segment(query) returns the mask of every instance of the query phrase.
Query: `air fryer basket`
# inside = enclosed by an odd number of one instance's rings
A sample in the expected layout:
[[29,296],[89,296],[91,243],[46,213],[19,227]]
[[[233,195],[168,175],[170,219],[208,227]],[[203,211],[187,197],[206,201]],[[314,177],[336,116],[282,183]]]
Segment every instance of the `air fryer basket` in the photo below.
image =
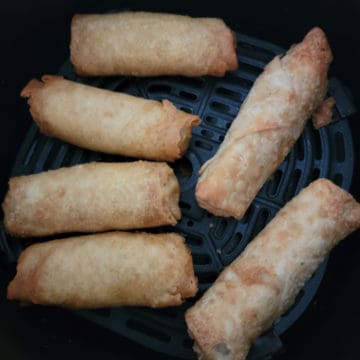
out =
[[[222,79],[210,77],[191,78],[177,77],[135,78],[128,77],[82,78],[75,74],[69,60],[62,66],[58,73],[69,79],[106,89],[158,100],[165,98],[170,99],[179,109],[199,115],[202,120],[202,124],[194,129],[189,149],[183,158],[172,165],[180,182],[182,218],[174,230],[184,235],[192,252],[196,274],[199,280],[199,293],[195,299],[187,300],[183,306],[158,310],[142,308],[122,308],[76,311],[76,314],[159,352],[182,358],[194,358],[191,341],[186,332],[183,313],[211,285],[223,268],[236,258],[246,245],[271,219],[283,205],[314,179],[321,177],[327,177],[346,189],[350,188],[354,164],[354,153],[348,117],[354,113],[355,109],[347,90],[337,78],[330,78],[328,95],[335,96],[336,104],[331,124],[316,131],[309,121],[303,134],[285,160],[262,188],[241,221],[230,218],[216,217],[198,207],[194,197],[194,191],[200,166],[216,152],[254,81],[266,64],[277,54],[283,53],[284,49],[270,43],[237,32],[237,49],[240,69],[229,73]],[[123,161],[123,158],[84,150],[40,134],[35,124],[32,124],[19,151],[12,170],[12,176],[29,174],[90,161]],[[278,337],[293,324],[311,302],[319,286],[326,268],[326,260],[301,291],[293,307],[275,322],[273,328],[261,337],[252,348],[249,359],[263,359],[281,349],[281,342]],[[5,253],[4,261],[14,263],[22,249],[37,239],[23,240],[9,237],[2,229],[0,236],[0,252]]]

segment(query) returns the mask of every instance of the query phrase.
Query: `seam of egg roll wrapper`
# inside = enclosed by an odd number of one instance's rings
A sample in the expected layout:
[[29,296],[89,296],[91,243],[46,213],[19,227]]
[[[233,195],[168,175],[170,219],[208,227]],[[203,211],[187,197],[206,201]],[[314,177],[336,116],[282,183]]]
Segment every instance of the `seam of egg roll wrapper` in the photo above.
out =
[[140,12],[124,12],[112,14],[99,14],[75,15],[72,20],[71,29],[70,57],[76,72],[81,75],[90,76],[122,75],[143,76],[180,75],[191,77],[206,75],[211,75],[221,77],[229,70],[236,70],[238,66],[236,51],[236,36],[226,25],[222,19],[214,18],[193,18],[188,16],[162,13]]
[[31,115],[42,133],[90,150],[107,153],[161,161],[173,161],[182,157],[189,145],[192,129],[200,123],[199,117],[179,110],[169,101],[165,99],[161,102],[98,88],[67,80],[61,76],[45,75],[40,80],[31,79],[21,92],[22,97],[28,98]]
[[262,74],[258,77],[214,157],[207,161],[200,169],[200,175],[196,188],[196,198],[199,205],[213,214],[223,216],[231,216],[241,219],[254,198],[267,179],[276,169],[284,159],[303,131],[306,121],[317,108],[322,105],[327,89],[327,71],[332,59],[332,54],[324,32],[319,28],[314,28],[305,37],[301,43],[292,46],[284,57],[276,56],[265,68]]
[[110,232],[62,239],[31,245],[23,251],[19,258],[17,268],[17,274],[8,287],[7,298],[33,304],[54,305],[75,308],[93,308],[117,306],[141,306],[160,307],[180,305],[186,298],[194,296],[197,291],[197,282],[194,272],[191,254],[186,245],[183,237],[174,233],[152,234],[140,232],[136,233],[122,232]]
[[172,169],[165,163],[144,161],[124,163],[90,163],[52,170],[42,173],[11,178],[9,182],[9,189],[2,204],[4,215],[4,222],[5,230],[10,234],[23,237],[30,236],[42,236],[67,232],[98,232],[110,230],[121,230],[146,228],[164,225],[175,225],[181,217],[179,202],[180,191],[178,181]]
[[320,179],[313,182],[283,207],[269,224],[251,241],[242,254],[231,263],[220,275],[212,286],[195,305],[186,312],[185,316],[190,336],[195,340],[195,347],[200,359],[245,359],[252,342],[271,326],[273,322],[293,304],[297,294],[331,250],[338,242],[360,227],[360,204],[348,193],[327,179]]

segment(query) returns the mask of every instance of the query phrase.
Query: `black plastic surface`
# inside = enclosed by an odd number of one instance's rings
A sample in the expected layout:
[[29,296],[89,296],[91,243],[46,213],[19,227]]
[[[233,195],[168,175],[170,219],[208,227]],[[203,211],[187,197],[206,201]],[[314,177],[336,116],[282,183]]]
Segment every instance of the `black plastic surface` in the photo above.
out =
[[[65,63],[59,72],[67,78],[103,88],[153,99],[169,98],[178,108],[200,115],[203,124],[194,129],[190,147],[184,158],[173,165],[181,186],[181,205],[183,217],[175,229],[184,235],[192,252],[200,290],[196,300],[210,286],[221,270],[233,260],[276,213],[279,208],[316,177],[328,177],[344,188],[349,189],[353,172],[353,147],[347,117],[355,111],[350,97],[337,79],[330,79],[329,93],[336,98],[337,102],[331,124],[317,132],[309,122],[302,136],[286,159],[264,186],[241,221],[213,216],[198,207],[194,198],[194,190],[200,165],[214,154],[254,81],[266,63],[284,50],[276,46],[238,33],[239,70],[228,74],[222,79],[207,77],[197,78],[167,77],[137,79],[116,77],[104,78],[80,78],[75,75],[69,62]],[[183,313],[196,299],[192,299],[180,307],[158,310],[138,308],[110,309],[76,312],[80,315],[155,350],[184,358],[194,357],[191,347],[192,343],[186,333]],[[28,174],[89,161],[122,161],[120,157],[105,155],[87,151],[41,135],[33,123],[19,152],[11,175]],[[276,322],[271,333],[256,342],[250,355],[251,359],[263,358],[265,347],[268,354],[280,349],[277,335],[281,335],[301,314],[311,301],[320,283],[326,267],[326,261],[308,282],[300,294],[294,306]],[[24,241],[11,239],[2,232],[0,238],[0,249],[8,262],[14,262],[22,249],[33,240]]]

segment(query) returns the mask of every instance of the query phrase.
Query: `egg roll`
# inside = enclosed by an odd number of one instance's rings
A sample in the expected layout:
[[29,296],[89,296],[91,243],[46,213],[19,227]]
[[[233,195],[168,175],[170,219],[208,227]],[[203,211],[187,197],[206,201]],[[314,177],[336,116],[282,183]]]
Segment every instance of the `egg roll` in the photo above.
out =
[[88,76],[125,75],[139,76],[180,75],[191,77],[206,75],[223,76],[227,70],[237,70],[236,39],[235,34],[228,28],[222,19],[214,18],[193,18],[188,16],[162,13],[140,12],[122,12],[120,13],[75,15],[72,20],[71,29],[70,58],[75,70],[78,74]]
[[161,307],[179,305],[187,298],[195,295],[197,290],[197,283],[194,272],[191,254],[180,235],[172,233],[157,234],[120,232],[111,232],[50,241],[29,246],[21,254],[18,261],[16,276],[9,285],[7,294],[8,299],[33,304],[54,305],[72,308],[93,308],[123,306],[147,306],[156,308]]
[[9,189],[2,204],[4,215],[4,225],[7,232],[14,236],[27,237],[42,236],[68,232],[98,232],[110,230],[119,230],[147,228],[163,225],[175,225],[181,216],[179,205],[179,184],[173,170],[165,163],[156,163],[144,161],[123,163],[90,163],[24,176],[12,177],[9,182]]
[[194,306],[187,311],[185,316],[190,336],[195,340],[195,349],[201,359],[214,359],[241,360],[245,359],[252,342],[273,324],[276,319],[290,308],[300,290],[335,245],[341,240],[360,227],[360,205],[351,195],[328,180],[320,179],[313,182],[283,207],[272,220],[245,249],[220,275],[213,285]]
[[227,133],[216,154],[201,166],[200,175],[196,188],[196,198],[199,205],[203,208],[216,215],[241,219],[258,192],[265,182],[281,163],[303,131],[306,121],[317,108],[322,105],[327,89],[327,71],[332,59],[332,54],[324,32],[319,28],[314,28],[305,37],[302,42],[291,47],[285,56],[276,56],[265,68],[254,84]]
[[67,80],[60,76],[44,75],[41,80],[32,79],[21,92],[21,96],[29,99],[30,111],[34,120],[42,133],[84,148],[100,152],[152,160],[167,161],[171,162],[181,157],[188,147],[193,127],[200,123],[199,117],[179,110],[169,101],[165,99],[161,102],[137,97],[94,87]]

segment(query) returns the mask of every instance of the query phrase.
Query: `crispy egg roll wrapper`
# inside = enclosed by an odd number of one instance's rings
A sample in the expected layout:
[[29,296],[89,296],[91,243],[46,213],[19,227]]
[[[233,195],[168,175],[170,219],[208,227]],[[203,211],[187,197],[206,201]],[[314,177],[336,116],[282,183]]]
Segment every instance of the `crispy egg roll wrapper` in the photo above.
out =
[[328,67],[332,59],[332,54],[325,35],[321,29],[315,28],[307,34],[302,42],[292,47],[284,57],[276,56],[265,68],[263,73],[258,77],[215,156],[206,162],[200,170],[200,175],[196,188],[196,198],[200,206],[214,214],[241,219],[254,198],[267,179],[276,169],[286,156],[303,131],[306,121],[310,116],[322,103],[327,90],[327,75]]
[[328,180],[320,179],[313,182],[282,208],[275,217],[246,248],[244,252],[223,271],[213,285],[194,306],[187,311],[186,317],[189,333],[195,340],[195,347],[200,359],[213,359],[240,360],[245,359],[252,342],[294,303],[296,296],[305,283],[336,244],[360,226],[360,205],[351,195]]
[[178,305],[182,303],[184,299],[195,295],[197,290],[197,283],[194,272],[190,250],[185,246],[184,239],[179,235],[173,233],[161,234],[116,232],[68,238],[41,243],[28,247],[20,256],[17,267],[17,274],[8,287],[8,298],[12,300],[19,300],[26,303],[49,305],[56,305],[75,308],[93,308],[117,306],[140,306],[161,307]]
[[200,123],[198,116],[177,110],[173,104],[167,100],[160,102],[102,89],[67,80],[60,76],[44,75],[41,81],[34,79],[29,82],[21,92],[21,96],[29,99],[30,111],[34,120],[42,133],[84,148],[100,152],[161,161],[173,161],[181,157],[188,147],[191,136],[192,128]]
[[124,163],[91,163],[30,175],[10,178],[9,189],[3,202],[4,220],[5,230],[11,234],[23,237],[30,236],[41,236],[69,232],[97,232],[118,229],[122,230],[129,229],[146,228],[169,224],[174,225],[181,216],[179,205],[179,185],[173,170],[165,163],[156,163],[143,161]]
[[143,76],[180,75],[192,77],[205,75],[224,76],[226,71],[237,69],[238,65],[236,50],[236,38],[234,34],[225,24],[223,20],[216,18],[192,18],[188,16],[160,13],[138,12],[121,12],[123,13],[76,15],[72,18],[71,31],[70,57],[76,72],[81,75],[90,76],[122,75]]

